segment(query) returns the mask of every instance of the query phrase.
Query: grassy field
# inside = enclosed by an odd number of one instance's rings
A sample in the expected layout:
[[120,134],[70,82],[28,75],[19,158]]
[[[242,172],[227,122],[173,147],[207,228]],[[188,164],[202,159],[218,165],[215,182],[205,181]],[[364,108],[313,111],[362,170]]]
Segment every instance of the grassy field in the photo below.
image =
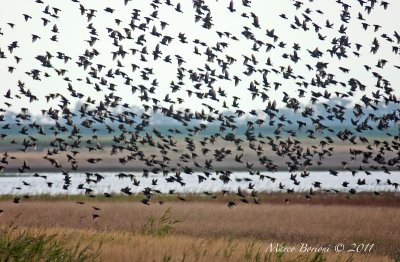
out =
[[[388,196],[376,202],[363,195],[350,206],[341,200],[346,196],[324,196],[331,201],[323,200],[310,202],[292,201],[288,205],[278,201],[280,195],[276,194],[264,200],[261,205],[241,204],[231,209],[227,208],[226,202],[220,201],[211,202],[195,196],[187,197],[188,201],[176,201],[169,199],[163,204],[142,205],[135,199],[117,197],[112,200],[100,199],[59,199],[50,197],[25,200],[16,205],[7,199],[0,200],[0,227],[3,231],[0,238],[0,261],[4,261],[8,257],[26,255],[25,252],[32,252],[31,257],[51,252],[55,256],[65,257],[64,261],[215,261],[393,261],[400,258],[400,210],[396,201],[389,201],[399,196]],[[374,245],[370,252],[344,252],[337,253],[333,251],[334,246],[343,242],[346,251],[354,245]],[[330,247],[330,252],[300,252],[301,243],[306,243],[311,247]],[[295,248],[294,252],[276,252],[275,246]],[[267,248],[271,245],[275,248],[271,251]],[[93,213],[100,216],[94,218]]]
[[[195,148],[193,152],[189,151],[183,135],[173,134],[172,139],[176,147],[170,145],[171,150],[176,148],[176,152],[169,150],[167,155],[169,159],[167,163],[169,167],[179,168],[178,163],[184,166],[189,166],[197,170],[205,170],[205,160],[214,159],[212,164],[215,169],[228,169],[234,171],[247,171],[246,162],[253,163],[253,170],[266,170],[260,162],[256,151],[249,148],[249,143],[244,136],[237,136],[244,141],[242,145],[243,151],[238,151],[237,145],[233,142],[228,142],[219,137],[212,145],[208,140],[206,148],[211,151],[203,154],[201,142],[205,137],[199,135],[192,137]],[[124,144],[119,144],[112,141],[113,135],[103,134],[94,139],[88,135],[82,137],[81,148],[76,149],[79,153],[74,157],[81,172],[92,171],[95,166],[97,172],[104,171],[141,171],[145,169],[153,169],[137,158],[121,165],[120,160],[129,157],[132,152],[125,150],[116,152],[111,155],[111,145],[128,146]],[[315,156],[310,158],[313,164],[306,169],[311,170],[325,170],[332,169],[340,171],[346,169],[342,166],[342,162],[347,162],[349,168],[358,169],[361,164],[367,170],[371,168],[362,162],[363,158],[359,156],[352,160],[353,155],[348,150],[353,149],[371,152],[375,154],[379,153],[379,147],[366,148],[370,144],[357,141],[356,145],[332,136],[334,143],[321,148],[320,142],[325,135],[319,134],[319,139],[312,139],[302,135],[290,139],[300,141],[305,150],[309,149]],[[0,142],[0,154],[7,152],[16,159],[8,159],[8,165],[0,164],[5,167],[4,172],[17,172],[23,161],[27,161],[33,172],[55,172],[61,170],[51,166],[49,161],[43,158],[49,150],[54,150],[48,145],[54,139],[53,135],[38,137],[36,149],[30,148],[25,152],[21,143],[26,137],[19,134],[11,134]],[[280,156],[273,150],[267,138],[260,138],[258,143],[253,143],[256,148],[260,147],[262,155],[267,157],[277,166],[280,171],[288,170],[287,163],[290,160],[288,156]],[[154,154],[157,160],[163,160],[159,147],[151,147],[147,143],[142,144],[138,142],[136,144],[147,158]],[[67,152],[59,152],[49,157],[58,161],[63,169],[70,170],[72,165],[67,159]],[[214,150],[222,148],[232,151],[223,161],[216,161],[213,156]],[[374,140],[391,144],[393,139],[386,136],[370,136],[366,136],[372,145]],[[332,147],[332,155],[323,159],[319,159],[318,153]],[[88,158],[102,158],[101,165],[88,163]],[[192,152],[197,156],[193,159],[182,161],[182,154],[192,155]],[[388,159],[396,157],[396,151],[386,151],[385,155]],[[242,163],[235,162],[235,156],[243,153]],[[72,144],[73,140],[64,135],[59,137]],[[283,134],[279,141],[273,140],[277,145],[281,141],[288,142]],[[162,140],[155,136],[155,143],[165,144]],[[95,149],[97,141],[103,149]],[[11,140],[16,140],[18,144],[10,144]],[[397,170],[396,167],[387,166],[392,170]],[[197,162],[201,167],[196,167],[193,162]],[[266,133],[272,137],[276,137],[271,133]],[[371,165],[376,163],[371,161]],[[92,142],[87,143],[88,139]]]
[[[199,144],[194,152],[198,157],[189,161],[182,161],[180,158],[183,153],[190,154],[193,153],[185,149],[186,145],[182,140],[178,140],[177,152],[169,151],[167,155],[169,159],[167,163],[170,168],[174,167],[179,169],[178,162],[183,166],[188,166],[199,171],[206,170],[205,165],[205,160],[214,159],[212,165],[215,170],[221,169],[235,171],[247,171],[246,162],[253,163],[252,170],[266,170],[259,160],[256,151],[252,150],[245,146],[243,152],[239,152],[234,144],[225,142],[217,142],[207,148],[212,150],[204,155]],[[78,172],[91,172],[94,168],[98,172],[118,172],[127,171],[132,172],[147,169],[151,170],[154,167],[149,167],[142,161],[137,158],[124,164],[120,164],[120,159],[125,159],[132,153],[126,150],[111,155],[111,148],[105,146],[103,149],[89,152],[88,149],[79,149],[79,153],[74,157],[79,167]],[[332,146],[333,150],[332,156],[323,159],[319,159],[318,154],[311,158],[313,165],[306,168],[309,170],[326,170],[331,169],[339,171],[345,170],[341,162],[348,162],[348,168],[356,170],[362,165],[365,170],[371,170],[370,165],[362,164],[363,156],[359,156],[350,162],[352,156],[349,151],[350,148],[360,150],[366,150],[366,144],[351,145],[338,143]],[[17,159],[8,159],[9,164],[3,165],[5,168],[4,173],[9,173],[18,172],[18,167],[22,166],[24,161],[28,163],[32,172],[60,172],[60,170],[52,166],[49,161],[43,158],[47,153],[47,149],[42,150],[30,150],[26,152],[20,151],[8,151],[9,154]],[[281,171],[288,171],[287,162],[290,158],[276,155],[276,152],[272,151],[269,145],[263,145],[263,155],[267,156],[277,167]],[[59,154],[49,156],[58,161],[64,170],[71,170],[71,163],[67,161],[67,152],[59,152]],[[223,161],[216,161],[213,155],[215,149],[220,149],[222,148],[234,152],[226,157]],[[155,155],[157,160],[162,160],[159,149],[146,146],[141,146],[141,150],[147,156]],[[311,146],[316,146],[315,141],[304,142],[305,148],[309,148],[311,152],[321,152],[321,148],[315,149]],[[101,164],[91,164],[86,161],[90,158],[98,158],[102,159]],[[235,155],[243,153],[242,163],[235,162]],[[396,156],[396,151],[386,153],[387,160]],[[0,142],[0,154],[2,154],[6,151]],[[374,155],[379,152],[378,148],[373,148]],[[395,167],[387,166],[391,170],[399,170]],[[197,162],[201,168],[195,166],[193,162]],[[376,163],[371,161],[371,164]]]

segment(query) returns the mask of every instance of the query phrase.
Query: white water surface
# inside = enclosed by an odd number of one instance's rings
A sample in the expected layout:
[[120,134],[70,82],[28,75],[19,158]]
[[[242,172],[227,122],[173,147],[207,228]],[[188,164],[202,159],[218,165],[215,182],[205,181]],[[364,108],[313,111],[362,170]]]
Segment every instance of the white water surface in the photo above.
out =
[[[305,192],[313,188],[313,190],[338,190],[342,192],[347,192],[353,187],[357,192],[366,191],[399,191],[400,187],[397,189],[387,181],[389,179],[391,183],[400,183],[400,172],[393,172],[389,174],[382,172],[371,172],[370,176],[363,172],[359,172],[354,176],[349,172],[340,172],[336,177],[327,172],[316,172],[310,172],[310,175],[303,179],[298,172],[296,179],[301,183],[296,186],[290,178],[292,173],[287,172],[265,173],[261,172],[261,175],[268,176],[276,178],[275,183],[266,177],[262,181],[258,175],[249,175],[248,172],[235,172],[230,175],[231,182],[225,184],[219,179],[219,175],[213,174],[202,183],[198,183],[198,174],[205,177],[204,173],[196,173],[189,175],[185,174],[181,174],[185,185],[183,186],[176,182],[170,183],[165,180],[173,174],[166,176],[151,174],[146,178],[140,173],[132,173],[140,182],[139,186],[135,186],[130,178],[125,178],[121,179],[116,176],[119,173],[98,173],[105,178],[97,183],[86,183],[86,175],[83,173],[70,173],[71,183],[67,190],[63,189],[64,181],[64,176],[60,173],[40,173],[40,175],[47,176],[47,179],[36,177],[29,173],[21,175],[13,174],[0,174],[0,195],[13,194],[11,195],[27,194],[31,195],[48,194],[52,195],[61,194],[81,194],[85,191],[77,188],[79,184],[84,184],[84,188],[89,188],[93,190],[92,194],[113,193],[120,193],[121,188],[127,187],[131,188],[131,193],[138,193],[147,187],[167,193],[171,190],[175,190],[175,192],[184,193],[220,192],[221,190],[236,191],[240,186],[242,190],[252,191],[248,189],[249,183],[254,184],[254,189],[259,192],[287,192],[287,189],[292,189],[296,192]],[[358,179],[365,179],[366,185],[357,185]],[[314,187],[313,183],[317,181],[321,183],[320,188]],[[346,188],[342,186],[343,181],[350,182]],[[152,179],[157,179],[157,186],[152,185]],[[278,188],[280,183],[286,186],[283,189]],[[47,185],[47,181],[53,183],[51,188]],[[96,179],[92,175],[91,179]],[[25,182],[30,185],[24,185]],[[376,180],[380,180],[379,184]]]

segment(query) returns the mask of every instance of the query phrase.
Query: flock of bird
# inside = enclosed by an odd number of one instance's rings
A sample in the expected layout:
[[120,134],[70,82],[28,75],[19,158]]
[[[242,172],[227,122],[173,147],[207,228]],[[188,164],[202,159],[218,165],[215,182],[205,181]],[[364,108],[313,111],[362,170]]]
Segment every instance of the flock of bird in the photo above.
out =
[[[277,180],[273,173],[282,168],[271,160],[271,154],[284,159],[294,185],[298,185],[313,166],[321,165],[335,154],[335,142],[349,144],[350,159],[342,164],[342,168],[354,174],[361,173],[369,174],[377,170],[389,173],[400,168],[400,133],[395,133],[400,117],[400,110],[396,90],[382,72],[390,66],[397,70],[400,66],[380,56],[382,49],[390,46],[393,57],[400,54],[400,34],[368,21],[369,16],[377,9],[390,9],[389,2],[373,0],[335,1],[341,11],[335,17],[338,22],[325,18],[325,10],[315,9],[313,1],[287,1],[296,14],[292,17],[284,13],[276,14],[276,18],[287,24],[287,30],[312,35],[315,49],[303,48],[298,41],[280,33],[282,28],[268,28],[257,15],[251,0],[223,1],[225,13],[215,12],[205,0],[184,1],[180,3],[176,0],[159,0],[145,1],[152,11],[146,12],[136,8],[134,1],[124,0],[125,8],[131,10],[130,19],[123,19],[113,6],[97,10],[86,7],[84,1],[71,0],[86,23],[87,39],[81,43],[82,53],[76,57],[70,54],[68,47],[58,52],[35,53],[34,49],[28,53],[36,62],[30,71],[20,72],[19,65],[29,58],[18,54],[26,47],[17,40],[6,44],[2,38],[6,35],[12,35],[14,29],[38,20],[42,22],[42,28],[31,34],[31,47],[43,40],[48,45],[58,46],[64,29],[57,22],[68,14],[56,6],[60,2],[34,0],[42,10],[39,16],[32,14],[15,14],[15,21],[0,21],[0,63],[7,66],[1,74],[3,79],[19,73],[21,77],[13,87],[1,87],[0,145],[13,144],[22,152],[34,152],[39,141],[45,137],[51,138],[48,147],[40,156],[47,160],[52,168],[64,176],[64,190],[71,186],[71,172],[79,172],[78,154],[90,154],[85,163],[93,166],[94,172],[87,172],[86,183],[78,185],[84,194],[91,196],[94,191],[88,186],[102,181],[105,177],[96,172],[96,166],[102,165],[102,159],[93,153],[109,150],[111,154],[121,156],[117,164],[126,166],[138,161],[144,163],[143,176],[158,174],[169,183],[176,183],[185,186],[184,178],[199,169],[198,182],[213,178],[229,184],[232,172],[229,168],[217,169],[214,165],[231,159],[238,163],[254,177],[246,189],[238,188],[236,194],[242,203],[260,203],[255,187],[258,179]],[[160,19],[166,9],[178,16],[186,12],[194,13],[192,31],[204,31],[217,40],[190,38],[188,33],[174,30],[167,19]],[[6,172],[9,161],[21,161],[18,173],[31,172],[51,186],[45,175],[35,172],[26,159],[16,158],[12,152],[3,152],[0,161],[0,172]],[[242,21],[241,33],[220,31],[214,16],[221,16]],[[118,173],[121,179],[127,178],[127,186],[121,189],[120,194],[133,195],[131,188],[140,185],[140,177],[126,173]],[[56,91],[42,96],[38,90],[30,87],[32,82],[45,84],[48,78],[58,82]],[[144,188],[142,203],[148,205],[155,194],[170,193],[157,188],[157,179],[153,179],[152,186]],[[176,125],[165,133],[155,129],[152,119],[156,113]],[[43,123],[31,119],[30,104],[41,104],[42,119],[48,119],[52,127],[46,129]],[[363,42],[355,42],[346,29],[351,24],[368,32]],[[97,133],[100,125],[114,138],[109,148],[103,145]],[[357,185],[350,185],[344,180],[342,192],[356,194],[355,186],[366,185],[365,179],[359,179]],[[359,66],[374,82],[355,78],[352,68]],[[96,18],[101,13],[113,18],[114,23],[104,28]],[[305,196],[309,200],[321,187],[321,182],[315,181]],[[114,49],[110,54],[101,53],[101,42],[111,43]],[[168,81],[157,79],[165,66],[176,74],[164,76]],[[244,100],[246,94],[256,103],[264,105],[261,109],[254,108]],[[250,48],[233,52],[231,46],[246,42]],[[384,134],[383,138],[372,138],[365,134],[373,129]],[[179,47],[193,49],[192,57],[183,57]],[[6,122],[6,114],[19,107],[12,122]],[[217,126],[219,131],[210,135],[201,135],[211,126]],[[332,128],[333,124],[350,121],[352,127]],[[343,106],[340,101],[359,97],[350,107]],[[286,193],[294,193],[290,185],[279,184],[279,188]],[[18,130],[19,140],[8,137],[8,130]],[[273,129],[271,135],[256,131],[262,126]],[[213,146],[221,141],[232,146],[234,150]],[[247,120],[245,130],[240,132],[238,126],[242,118]],[[257,158],[244,160],[246,151],[254,152]],[[364,53],[372,58],[369,64],[361,65]],[[314,106],[318,103],[323,105],[324,115],[316,111]],[[119,90],[129,90],[130,97],[118,96]],[[357,158],[363,163],[357,169],[350,166]],[[282,113],[289,111],[297,117],[295,122]],[[305,132],[308,142],[297,138],[299,132]],[[98,63],[99,56],[108,56],[108,63]],[[389,180],[384,182],[397,189],[399,183]],[[202,61],[203,67],[195,67],[191,60]],[[171,153],[179,154],[179,160],[171,162]],[[77,68],[81,77],[75,78],[71,68]],[[318,47],[323,43],[331,46],[327,51]],[[263,167],[260,171],[253,168],[255,161]],[[198,108],[190,106],[192,100],[202,105]],[[334,61],[340,66],[334,68],[326,61]],[[152,154],[147,154],[143,147],[153,148]],[[229,200],[228,208],[236,205],[235,200]],[[353,12],[356,5],[361,6],[360,13]],[[184,135],[182,144],[177,141],[178,135]],[[74,111],[72,106],[79,101],[79,109]],[[83,134],[83,130],[90,133],[88,141]],[[339,171],[330,170],[330,175],[337,176]],[[63,156],[65,162],[57,160],[55,156]],[[278,55],[283,64],[273,60]],[[283,96],[277,103],[276,93]],[[15,197],[13,202],[18,203],[21,197]],[[395,108],[388,112],[381,108]],[[112,198],[112,192],[103,194]],[[109,38],[100,37],[105,32]],[[141,103],[129,103],[135,99]],[[25,182],[21,187],[31,186]]]

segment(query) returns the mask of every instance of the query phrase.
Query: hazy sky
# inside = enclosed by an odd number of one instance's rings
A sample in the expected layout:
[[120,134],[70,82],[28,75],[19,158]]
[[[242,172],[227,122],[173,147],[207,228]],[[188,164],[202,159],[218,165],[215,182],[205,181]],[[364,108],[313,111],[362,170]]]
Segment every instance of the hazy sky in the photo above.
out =
[[[134,55],[129,55],[112,60],[112,52],[119,51],[108,34],[107,28],[111,28],[125,34],[124,29],[129,27],[132,9],[141,9],[140,23],[154,11],[147,0],[131,0],[126,7],[123,0],[112,1],[86,0],[81,1],[86,9],[96,9],[95,16],[90,22],[97,30],[99,40],[92,46],[101,54],[91,61],[94,68],[98,63],[107,66],[98,76],[104,76],[109,69],[124,71],[133,79],[131,85],[144,85],[150,88],[150,82],[143,81],[139,72],[145,67],[154,68],[154,75],[150,75],[150,80],[157,79],[159,84],[153,97],[162,100],[166,94],[171,93],[170,81],[177,83],[177,64],[175,55],[180,55],[186,62],[183,67],[194,70],[208,66],[216,71],[217,76],[222,73],[217,63],[206,62],[206,55],[197,56],[193,52],[194,48],[193,39],[200,39],[212,47],[218,42],[225,42],[230,45],[221,53],[215,52],[220,59],[226,59],[225,54],[235,58],[237,62],[229,68],[230,78],[236,75],[243,80],[235,87],[232,81],[218,79],[213,85],[216,90],[220,87],[227,93],[228,97],[219,101],[201,100],[193,96],[188,98],[186,89],[196,91],[188,77],[183,80],[186,85],[179,91],[170,95],[172,99],[182,98],[186,101],[174,107],[200,110],[203,102],[218,108],[222,109],[222,101],[226,100],[228,105],[232,104],[232,96],[240,96],[240,107],[246,111],[253,109],[264,109],[266,105],[259,97],[252,101],[248,88],[250,81],[255,80],[261,84],[257,88],[262,89],[262,74],[256,73],[249,78],[242,74],[246,67],[243,65],[244,55],[249,57],[253,54],[258,62],[256,69],[273,69],[266,62],[270,57],[274,68],[292,66],[295,75],[302,75],[308,83],[316,72],[307,70],[306,63],[314,67],[318,61],[328,62],[328,72],[334,73],[337,81],[347,82],[353,77],[358,79],[367,86],[366,94],[370,97],[376,83],[371,72],[377,72],[390,81],[393,88],[399,92],[399,70],[393,65],[400,65],[399,56],[392,53],[392,46],[399,46],[393,35],[395,30],[400,31],[398,15],[400,11],[400,1],[391,1],[387,11],[378,2],[369,16],[357,1],[342,1],[350,4],[351,20],[346,25],[352,51],[356,51],[355,43],[361,44],[360,57],[356,57],[352,52],[347,52],[348,58],[339,61],[336,57],[332,58],[326,50],[332,48],[331,39],[341,35],[338,31],[343,23],[340,19],[341,7],[336,1],[303,1],[304,5],[298,11],[293,5],[293,1],[286,0],[274,1],[253,1],[251,8],[242,6],[241,1],[234,1],[235,14],[227,10],[230,0],[206,1],[211,11],[214,25],[211,30],[203,29],[202,22],[194,23],[195,12],[192,6],[192,1],[180,1],[183,13],[176,12],[173,6],[161,5],[158,9],[158,20],[151,21],[146,32],[136,29],[132,34],[133,40],[125,39],[119,42],[128,53],[132,47],[140,50]],[[10,110],[19,111],[21,107],[28,107],[32,113],[39,114],[40,110],[56,106],[57,100],[47,105],[44,95],[51,93],[61,93],[71,99],[71,106],[79,100],[70,97],[64,77],[69,78],[74,89],[85,95],[84,100],[89,96],[97,102],[110,92],[105,86],[101,86],[103,91],[95,92],[93,85],[97,80],[91,78],[92,85],[75,79],[89,77],[88,72],[77,66],[78,57],[91,48],[86,40],[90,40],[87,17],[80,14],[79,4],[69,0],[46,1],[43,5],[32,1],[4,1],[0,10],[0,47],[8,59],[0,59],[1,93],[0,100],[1,108],[6,100],[3,96],[9,88],[13,95],[18,94],[17,81],[21,80],[39,100],[29,104],[26,96],[12,101],[13,106]],[[271,72],[267,77],[272,86],[268,94],[271,100],[281,101],[284,92],[298,98],[298,79],[294,80],[283,79],[282,75]],[[138,99],[139,92],[132,96],[130,85],[126,85],[119,77],[106,79],[117,85],[114,94],[123,98],[122,102],[141,107],[142,102]],[[55,68],[68,70],[64,76],[58,76],[54,69],[42,67],[39,61],[34,58],[38,55],[45,55],[47,50],[54,56],[61,52],[72,58],[67,64],[56,58],[51,59]],[[320,41],[310,22],[308,31],[291,29],[295,15],[303,22],[306,7],[312,11],[308,16],[321,27],[320,34],[327,37],[325,41]],[[163,58],[153,61],[152,52],[161,39],[149,34],[154,25],[162,35],[168,35],[174,38],[169,46],[160,45]],[[275,46],[270,52],[266,52],[266,45],[262,46],[259,51],[252,51],[253,41],[246,40],[241,33],[244,26],[249,27],[255,38]],[[136,44],[137,36],[146,33],[147,63],[139,60],[142,47]],[[302,48],[298,53],[301,59],[297,64],[281,56],[285,53],[293,54],[292,45],[297,42]],[[259,16],[260,30],[252,25],[253,19],[240,16],[245,12],[250,16],[250,11]],[[325,54],[321,59],[311,58],[307,50],[313,50],[318,47]],[[34,69],[41,70],[41,81],[35,81],[25,73]],[[241,41],[234,41],[225,37],[219,38],[216,31],[230,32]],[[380,41],[380,50],[374,55],[370,53],[372,42],[375,37]],[[308,104],[311,91],[324,91],[319,88],[308,87],[306,97],[298,99],[304,104]],[[60,9],[57,20],[42,11],[50,4],[50,12],[54,14],[52,7]],[[366,31],[362,28],[361,21],[357,17],[361,11],[367,23],[371,25]],[[265,34],[267,30],[275,29],[275,34],[280,38],[275,42]],[[55,23],[58,28],[58,43],[49,39],[56,34],[51,31]],[[188,44],[180,43],[178,37],[179,32],[186,33]],[[329,92],[337,91],[346,92],[350,88],[338,86],[329,88]],[[376,67],[379,59],[385,59],[389,61],[383,69]],[[10,54],[7,46],[18,40],[18,47]],[[389,43],[380,36],[385,33],[396,42]],[[350,69],[350,73],[346,74],[337,69],[338,65]],[[358,91],[352,99],[355,103],[364,93]],[[325,28],[326,19],[335,24],[332,29]],[[172,65],[163,61],[166,54],[172,57]],[[138,64],[141,68],[132,73],[131,63]],[[283,85],[276,91],[273,88],[273,82],[279,82]],[[32,44],[32,34],[40,35],[40,39]],[[167,27],[161,31],[160,20],[167,22]],[[376,33],[372,27],[376,24],[382,26]],[[104,11],[107,6],[116,10],[112,13]],[[23,14],[27,14],[33,18],[25,22]],[[373,67],[370,72],[365,71],[364,64]],[[8,73],[8,66],[16,67],[12,74]],[[42,17],[51,21],[44,27]],[[199,51],[203,54],[207,48],[199,46]],[[203,84],[201,88],[202,92],[207,92],[208,88]],[[278,46],[281,41],[286,44],[285,49]],[[282,19],[279,15],[284,13],[289,20]],[[22,58],[20,62],[16,63],[14,56]],[[116,25],[115,18],[122,21],[120,25]],[[52,77],[44,77],[44,72],[48,72]],[[117,60],[118,59],[123,67],[117,67]],[[161,102],[160,105],[169,106],[169,103]],[[15,23],[13,29],[7,23]],[[178,1],[170,0],[175,6]],[[323,15],[315,11],[321,10]]]

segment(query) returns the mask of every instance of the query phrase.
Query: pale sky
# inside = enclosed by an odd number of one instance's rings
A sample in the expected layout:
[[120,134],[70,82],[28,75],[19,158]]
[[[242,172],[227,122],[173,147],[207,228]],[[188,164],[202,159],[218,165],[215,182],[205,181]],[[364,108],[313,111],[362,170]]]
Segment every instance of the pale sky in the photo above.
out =
[[[162,100],[166,94],[171,93],[170,81],[178,82],[176,71],[177,65],[175,55],[180,55],[187,62],[182,65],[187,69],[205,68],[205,64],[216,70],[217,75],[221,74],[221,70],[217,63],[207,62],[204,54],[199,56],[194,54],[194,39],[200,39],[212,47],[218,42],[226,42],[230,45],[220,53],[215,52],[220,59],[226,59],[225,54],[235,58],[237,62],[229,68],[230,78],[236,75],[243,80],[235,87],[232,81],[218,79],[213,85],[215,91],[220,87],[229,95],[225,99],[228,105],[232,104],[233,96],[240,97],[240,108],[247,112],[252,109],[264,109],[267,103],[258,98],[253,101],[248,89],[250,81],[257,80],[260,84],[257,88],[262,89],[262,74],[256,73],[250,77],[244,76],[243,55],[250,57],[254,55],[258,61],[257,69],[273,69],[265,64],[269,56],[275,68],[291,66],[295,75],[302,75],[308,83],[316,72],[307,70],[306,63],[314,67],[318,61],[328,62],[328,72],[336,74],[336,80],[347,83],[352,76],[367,86],[366,93],[358,91],[352,99],[355,103],[364,93],[371,97],[371,92],[375,90],[376,81],[372,76],[371,72],[377,72],[390,81],[393,88],[399,92],[400,72],[394,65],[400,66],[399,56],[392,53],[392,46],[399,46],[393,34],[395,30],[400,31],[398,15],[400,11],[400,1],[389,1],[388,9],[384,10],[379,1],[369,16],[356,1],[342,1],[350,4],[351,20],[346,25],[352,51],[356,51],[355,43],[361,44],[360,57],[356,57],[352,52],[347,52],[348,58],[339,61],[336,57],[332,58],[326,50],[332,47],[331,41],[333,37],[340,37],[339,28],[343,23],[340,19],[341,7],[334,1],[304,1],[303,7],[297,11],[292,1],[286,0],[275,1],[253,0],[251,8],[242,6],[241,1],[234,1],[235,14],[227,10],[230,0],[205,1],[211,10],[214,25],[211,30],[204,29],[201,22],[195,23],[192,1],[180,1],[183,13],[176,12],[172,6],[161,5],[158,11],[159,18],[169,24],[163,31],[158,20],[151,21],[146,34],[146,44],[148,51],[147,62],[141,62],[139,53],[117,58],[124,67],[119,68],[133,78],[132,85],[144,85],[150,88],[150,82],[142,81],[139,69],[132,73],[130,64],[134,63],[142,67],[152,67],[155,74],[150,76],[150,80],[157,79],[159,84],[153,97]],[[50,93],[61,93],[70,98],[72,105],[79,100],[71,97],[67,91],[67,82],[52,69],[42,67],[35,57],[49,52],[55,57],[59,51],[72,58],[67,64],[56,58],[51,59],[55,68],[67,70],[65,77],[72,79],[71,83],[75,90],[85,95],[84,100],[89,96],[97,102],[110,92],[105,86],[101,86],[103,92],[95,92],[93,84],[89,85],[75,80],[79,78],[87,78],[89,71],[77,66],[78,57],[91,48],[85,40],[90,40],[87,17],[80,14],[79,4],[69,0],[46,1],[42,4],[26,1],[4,1],[0,10],[0,47],[8,59],[0,59],[1,86],[0,91],[0,107],[5,108],[3,96],[9,88],[13,95],[18,94],[18,79],[40,99],[29,104],[26,97],[12,100],[13,107],[7,110],[19,111],[21,107],[27,107],[34,114],[39,114],[41,109],[47,109],[51,106],[55,107],[59,101],[47,104],[44,96]],[[91,22],[97,30],[99,40],[92,46],[101,54],[92,61],[93,65],[102,64],[107,67],[98,75],[103,76],[110,68],[114,71],[118,68],[117,60],[113,61],[111,52],[118,51],[112,40],[107,34],[107,28],[112,28],[125,35],[124,28],[129,27],[132,10],[136,8],[141,10],[141,22],[136,22],[137,26],[154,11],[147,0],[131,0],[126,7],[122,0],[112,1],[87,0],[82,2],[85,8],[98,10]],[[295,84],[301,79],[288,80],[272,72],[267,77],[272,86],[268,94],[271,100],[277,100],[279,106],[284,92],[297,98],[299,86]],[[222,97],[219,102],[192,97],[188,99],[186,89],[196,91],[187,75],[183,80],[186,86],[179,91],[170,95],[171,99],[182,98],[186,101],[174,108],[189,108],[193,110],[200,110],[204,102],[222,110]],[[117,85],[114,94],[123,98],[121,102],[141,107],[141,103],[138,97],[139,91],[133,96],[131,92],[131,87],[117,78],[107,80]],[[327,37],[325,41],[320,41],[310,22],[308,31],[291,29],[289,24],[294,23],[295,14],[302,22],[304,11],[308,6],[312,12],[308,16],[321,27],[320,34]],[[163,57],[154,62],[151,54],[157,44],[162,39],[150,34],[153,24],[162,35],[168,35],[174,38],[169,46],[160,45]],[[267,53],[265,44],[258,52],[252,50],[253,41],[246,40],[241,33],[244,26],[251,28],[255,38],[276,47]],[[142,49],[135,43],[138,36],[145,32],[136,29],[132,34],[133,40],[125,39],[119,42],[128,53],[130,48]],[[301,59],[297,64],[281,56],[285,53],[293,54],[292,45],[297,42],[302,48],[298,53]],[[52,6],[60,9],[57,20],[42,12],[49,3],[52,14]],[[253,19],[240,16],[245,12],[250,16],[250,11],[258,16],[261,29],[257,29],[252,25]],[[298,100],[307,105],[312,91],[325,91],[320,88],[308,87],[306,96]],[[320,59],[311,58],[306,49],[313,50],[317,47],[325,55]],[[42,81],[35,81],[24,72],[40,69]],[[241,41],[234,41],[227,38],[219,38],[216,31],[230,32]],[[371,55],[370,50],[374,37],[380,41],[380,48],[376,55]],[[371,26],[365,31],[357,17],[361,11],[366,21]],[[280,38],[275,42],[265,34],[267,30],[275,29],[275,34]],[[58,27],[58,42],[54,42],[49,39],[56,33],[51,32],[54,24]],[[188,44],[182,44],[177,37],[180,32],[186,33]],[[10,54],[7,47],[14,41],[18,41],[19,47]],[[350,88],[338,86],[333,89],[329,88],[329,92],[346,92]],[[386,59],[388,62],[383,69],[376,67],[379,59]],[[386,34],[396,42],[390,43],[382,38],[381,34]],[[338,65],[350,69],[350,73],[345,74],[338,69]],[[326,19],[335,24],[332,29],[325,28]],[[172,57],[172,65],[163,61],[166,54]],[[273,82],[280,82],[282,85],[276,92],[273,87]],[[40,35],[40,39],[32,44],[32,34]],[[112,13],[104,12],[106,6],[116,10]],[[372,29],[376,23],[382,27],[376,32]],[[27,23],[24,19],[23,13],[32,17]],[[23,58],[18,65],[15,60],[14,55]],[[12,74],[8,73],[9,65],[16,68]],[[278,45],[280,41],[286,43],[286,47],[281,49]],[[42,17],[51,21],[44,27]],[[368,65],[372,68],[370,72],[365,71],[364,65]],[[207,48],[199,46],[199,51],[203,54]],[[201,88],[202,92],[207,92],[208,88],[203,84]],[[116,17],[122,21],[119,27],[115,21]],[[160,105],[169,107],[169,103],[161,102]],[[52,76],[47,78],[42,75],[47,72]],[[288,20],[278,17],[284,13]],[[14,23],[15,27],[11,28],[7,23]],[[178,1],[170,0],[175,6]],[[316,13],[319,8],[324,14]]]

